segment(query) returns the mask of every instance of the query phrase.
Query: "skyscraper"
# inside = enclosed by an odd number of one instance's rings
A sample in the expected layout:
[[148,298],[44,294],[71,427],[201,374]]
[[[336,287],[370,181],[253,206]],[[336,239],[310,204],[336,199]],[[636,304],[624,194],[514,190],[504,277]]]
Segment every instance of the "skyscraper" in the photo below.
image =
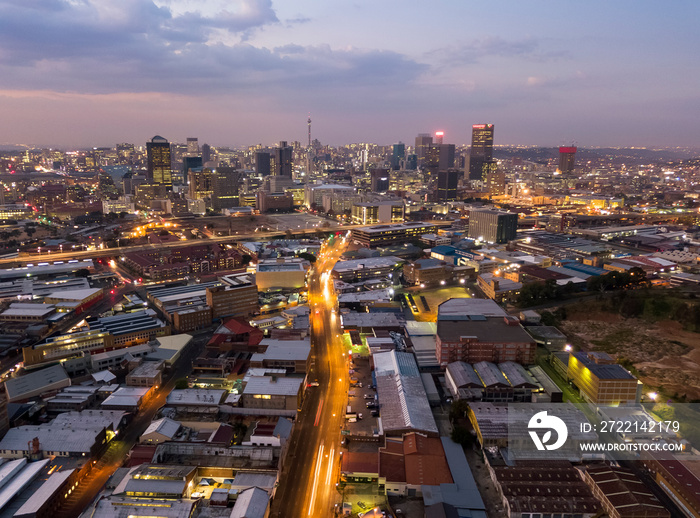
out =
[[558,172],[565,174],[572,173],[574,169],[575,163],[575,155],[578,147],[572,146],[560,146],[559,149],[559,163]]
[[494,124],[475,124],[472,128],[472,140],[470,154],[469,179],[481,179],[482,175],[483,163],[492,161],[493,157]]
[[419,168],[423,166],[429,147],[433,141],[432,137],[428,134],[419,134],[415,140],[415,153],[417,157],[417,167]]
[[274,171],[274,176],[287,176],[291,178],[292,174],[292,162],[293,148],[287,145],[287,141],[280,141],[279,146],[274,151],[275,162]]
[[405,160],[405,144],[401,142],[397,143],[399,144],[394,144],[392,149],[392,153],[391,164],[392,170],[399,170],[401,165],[401,161]]
[[431,175],[437,174],[438,171],[444,171],[454,167],[455,151],[455,144],[442,144],[434,143],[429,146],[424,162],[424,165]]
[[198,138],[187,138],[187,154],[190,156],[198,156],[199,154],[199,149]]
[[212,205],[214,209],[219,210],[223,208],[229,208],[238,206],[239,202],[239,187],[240,173],[234,169],[229,167],[216,167],[212,173]]
[[435,134],[435,143],[439,145],[443,144],[444,132],[445,131],[436,131]]
[[269,152],[259,151],[255,153],[255,171],[257,176],[269,176],[271,172],[271,156]]
[[152,138],[150,142],[147,142],[147,177],[150,183],[172,187],[171,157],[170,144],[165,138],[157,135]]
[[199,168],[193,168],[189,170],[189,194],[191,199],[198,199],[211,198],[213,190],[212,185],[212,169],[208,167],[201,167]]
[[457,194],[460,171],[456,169],[438,170],[437,177],[437,182],[436,201],[440,202],[449,201],[453,201],[457,199]]
[[201,149],[202,153],[202,158],[203,164],[205,164],[211,160],[211,148],[207,143],[203,144]]

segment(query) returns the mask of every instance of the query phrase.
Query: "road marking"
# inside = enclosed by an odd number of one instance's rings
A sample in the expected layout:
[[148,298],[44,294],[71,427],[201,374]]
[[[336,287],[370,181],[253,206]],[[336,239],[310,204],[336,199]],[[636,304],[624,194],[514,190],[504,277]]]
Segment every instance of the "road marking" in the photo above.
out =
[[319,446],[319,450],[317,455],[316,466],[314,473],[313,483],[313,487],[311,495],[311,499],[308,512],[309,517],[312,514],[317,486],[318,475],[321,467],[321,463],[323,458],[323,447],[324,449],[323,443]]
[[324,401],[322,398],[319,403],[319,405],[316,416],[314,424],[314,426],[318,426],[320,419],[322,409]]

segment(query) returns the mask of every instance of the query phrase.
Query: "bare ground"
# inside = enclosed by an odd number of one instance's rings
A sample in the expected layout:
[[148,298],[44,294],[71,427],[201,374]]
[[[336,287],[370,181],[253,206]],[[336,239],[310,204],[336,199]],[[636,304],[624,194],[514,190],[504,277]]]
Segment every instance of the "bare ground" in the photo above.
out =
[[654,389],[662,387],[665,393],[672,395],[686,396],[688,400],[700,399],[700,334],[683,330],[682,326],[674,321],[661,321],[652,323],[639,319],[626,319],[615,313],[600,311],[592,303],[579,306],[569,306],[567,319],[562,324],[562,330],[571,338],[573,343],[585,350],[605,351],[617,358],[628,358],[634,365],[642,382]]

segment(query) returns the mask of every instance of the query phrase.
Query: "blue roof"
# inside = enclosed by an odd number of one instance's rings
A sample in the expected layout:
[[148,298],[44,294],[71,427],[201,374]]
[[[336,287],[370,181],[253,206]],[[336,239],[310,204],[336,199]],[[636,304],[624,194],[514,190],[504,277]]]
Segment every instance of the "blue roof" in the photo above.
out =
[[441,255],[448,255],[455,254],[457,250],[456,248],[451,246],[445,245],[438,245],[440,246],[433,247],[430,251]]
[[604,275],[610,272],[602,268],[597,267],[583,264],[579,262],[575,261],[565,261],[567,262],[562,262],[562,266],[568,269],[583,272],[593,276]]

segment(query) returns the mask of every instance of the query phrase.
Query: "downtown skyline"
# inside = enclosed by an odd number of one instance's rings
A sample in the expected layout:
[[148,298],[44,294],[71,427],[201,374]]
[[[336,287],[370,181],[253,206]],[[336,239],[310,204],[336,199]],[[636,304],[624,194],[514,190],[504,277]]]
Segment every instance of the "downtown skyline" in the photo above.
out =
[[660,6],[650,2],[588,3],[504,2],[485,10],[471,1],[406,6],[400,2],[274,2],[258,0],[192,2],[187,0],[72,1],[54,0],[27,2],[0,0],[0,103],[7,122],[0,130],[0,145],[78,148],[109,145],[124,140],[140,143],[159,133],[174,143],[193,135],[215,146],[240,146],[284,140],[305,142],[307,114],[313,118],[313,136],[325,144],[410,142],[419,133],[445,130],[446,141],[460,145],[469,143],[472,123],[495,123],[495,145],[535,145],[551,147],[576,141],[582,147],[621,146],[696,146],[699,70],[691,65],[700,38],[692,27],[700,9],[693,1]]

